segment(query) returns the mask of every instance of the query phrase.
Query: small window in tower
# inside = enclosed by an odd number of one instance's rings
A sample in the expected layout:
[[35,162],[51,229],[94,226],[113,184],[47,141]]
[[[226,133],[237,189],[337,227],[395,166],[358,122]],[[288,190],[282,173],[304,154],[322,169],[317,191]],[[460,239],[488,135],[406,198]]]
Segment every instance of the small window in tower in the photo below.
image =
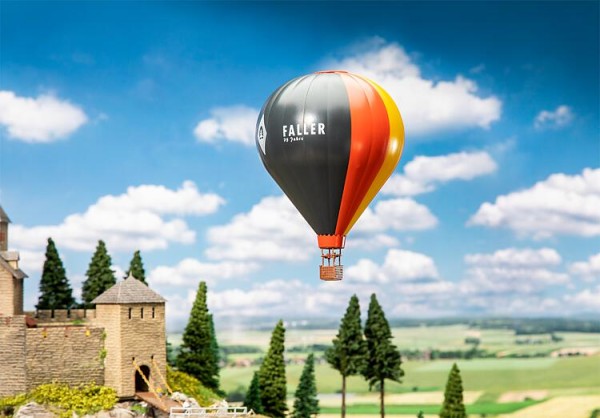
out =
[[144,316],[144,309],[142,306],[140,313],[141,311],[141,317],[143,320]]
[[132,317],[132,308],[129,308],[128,313],[128,318],[131,319]]
[[154,320],[155,316],[155,308],[153,305],[152,310],[152,317]]

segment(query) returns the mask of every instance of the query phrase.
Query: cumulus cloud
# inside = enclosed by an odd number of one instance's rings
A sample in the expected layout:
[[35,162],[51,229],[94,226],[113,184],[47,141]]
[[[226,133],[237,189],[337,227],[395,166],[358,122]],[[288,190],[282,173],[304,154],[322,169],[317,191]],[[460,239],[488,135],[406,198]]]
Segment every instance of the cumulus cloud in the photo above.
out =
[[78,129],[88,121],[88,117],[80,107],[69,102],[58,98],[51,94],[44,94],[34,98],[17,96],[13,91],[0,91],[0,124],[6,128],[9,137],[29,143],[47,143],[67,137]]
[[288,261],[307,260],[311,254],[305,249],[316,245],[316,236],[312,230],[291,203],[288,198],[282,195],[277,197],[266,197],[252,207],[249,212],[236,215],[228,224],[210,228],[207,233],[207,239],[210,244],[205,253],[210,259],[221,260],[284,260]]
[[369,259],[362,259],[356,264],[347,268],[345,276],[353,281],[366,282],[377,282],[382,283],[416,281],[430,281],[439,279],[439,274],[433,259],[423,254],[405,250],[395,249],[390,249],[387,253],[384,262],[380,265]]
[[530,188],[497,197],[494,203],[487,202],[481,205],[478,211],[468,220],[468,225],[479,225],[494,228],[508,228],[522,236],[530,236],[536,239],[542,239],[561,234],[588,237],[600,236],[600,169],[593,169],[587,168],[579,175],[554,174]]
[[215,193],[200,193],[193,182],[186,180],[178,190],[172,190],[160,185],[144,185],[128,188],[126,193],[117,196],[109,195],[102,197],[84,212],[67,216],[61,224],[29,227],[18,225],[13,225],[11,235],[15,248],[33,250],[45,247],[47,237],[51,237],[63,248],[79,251],[92,251],[99,239],[104,240],[111,251],[128,251],[136,249],[145,250],[164,249],[172,242],[188,244],[195,242],[195,232],[190,230],[182,216],[202,216],[216,212],[224,203],[224,199]]
[[575,294],[569,295],[565,295],[565,301],[572,306],[576,306],[579,311],[584,310],[600,312],[600,285],[593,289],[585,289]]
[[580,277],[586,281],[592,281],[596,279],[600,279],[600,253],[598,253],[589,257],[587,261],[583,261],[572,263],[569,268],[569,272],[574,275]]
[[[315,254],[306,249],[316,247],[317,242],[316,235],[285,195],[266,197],[251,208],[249,212],[236,215],[229,223],[210,228],[207,233],[207,238],[210,245],[205,252],[206,257],[215,260],[273,260],[300,261],[308,259]],[[398,243],[397,239],[385,233],[391,231],[413,231],[433,228],[437,224],[437,220],[426,207],[417,203],[410,199],[395,199],[378,202],[373,209],[367,208],[352,231],[348,243],[348,248],[393,246]]]
[[419,68],[401,46],[396,43],[389,43],[382,39],[376,38],[364,45],[353,55],[325,63],[329,68],[342,69],[366,76],[384,87],[397,103],[403,118],[408,135],[424,135],[441,131],[474,127],[487,128],[495,121],[499,120],[501,112],[501,101],[495,96],[482,97],[478,92],[478,87],[475,82],[459,75],[452,80],[433,81],[423,77]]
[[468,266],[466,277],[462,284],[462,289],[466,292],[471,294],[520,293],[524,294],[540,292],[551,286],[569,284],[569,278],[567,274],[555,271],[556,267],[560,265],[562,261],[560,256],[554,249],[546,248],[537,249],[525,248],[508,248],[489,254],[467,254],[464,261]]
[[42,271],[45,260],[45,252],[43,251],[22,250],[18,252],[20,253],[19,268],[29,275],[29,276],[36,275]]
[[497,164],[487,152],[463,152],[434,157],[418,156],[404,166],[404,174],[394,174],[388,181],[382,189],[382,193],[398,196],[409,196],[421,194],[433,191],[440,184],[454,180],[471,180],[477,177],[493,173],[497,170]]
[[535,267],[546,267],[559,265],[561,262],[561,258],[557,251],[549,248],[534,249],[524,248],[526,249],[509,248],[500,250],[490,254],[466,254],[465,259],[466,265],[486,267],[492,266],[497,267],[508,267],[513,268],[524,267],[528,268]]
[[399,231],[409,231],[430,229],[436,226],[438,222],[436,217],[432,214],[426,206],[420,204],[409,198],[397,198],[399,199],[383,200],[378,202],[372,209],[368,207],[357,222],[353,231],[360,235],[366,233],[383,232],[392,230]]
[[173,286],[180,288],[196,288],[200,281],[205,281],[209,283],[215,282],[222,279],[232,279],[241,280],[245,279],[247,275],[255,271],[259,268],[259,264],[252,262],[219,262],[215,263],[203,262],[193,258],[187,258],[182,260],[174,266],[159,266],[153,269],[148,276],[148,282],[152,287],[168,289]]
[[571,123],[574,118],[574,114],[569,106],[563,105],[557,107],[554,111],[542,110],[536,117],[534,121],[534,125],[536,129],[555,128],[560,128],[566,126]]
[[194,130],[194,134],[199,142],[214,143],[221,140],[236,142],[250,146],[254,144],[254,131],[259,111],[250,107],[242,105],[237,105],[228,107],[218,107],[211,110],[211,117],[200,121],[196,126]]

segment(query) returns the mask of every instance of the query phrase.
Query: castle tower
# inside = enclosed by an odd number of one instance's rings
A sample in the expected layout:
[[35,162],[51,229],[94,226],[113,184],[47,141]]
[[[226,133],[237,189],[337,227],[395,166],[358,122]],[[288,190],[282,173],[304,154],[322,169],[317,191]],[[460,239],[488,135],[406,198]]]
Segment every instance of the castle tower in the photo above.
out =
[[18,251],[8,251],[8,227],[10,220],[0,205],[0,316],[8,316],[21,315],[23,312],[23,279],[28,276],[18,267],[19,255]]
[[105,385],[116,389],[118,397],[125,398],[133,397],[136,392],[145,392],[149,390],[147,381],[154,385],[162,382],[161,376],[166,379],[166,347],[165,304],[166,300],[130,274],[128,278],[116,284],[92,301],[96,306],[96,317],[93,324],[104,328],[106,333],[105,348],[106,352],[105,363]]

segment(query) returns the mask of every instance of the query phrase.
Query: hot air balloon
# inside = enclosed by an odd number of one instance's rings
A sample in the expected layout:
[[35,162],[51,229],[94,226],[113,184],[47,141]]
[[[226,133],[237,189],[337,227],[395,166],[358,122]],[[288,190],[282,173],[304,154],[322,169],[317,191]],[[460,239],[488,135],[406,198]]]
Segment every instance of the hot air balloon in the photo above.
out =
[[400,159],[404,142],[404,129],[401,117],[396,105],[388,93],[374,82],[364,77],[343,71],[321,71],[293,79],[274,91],[263,106],[257,121],[255,140],[258,152],[265,168],[316,233],[321,251],[320,279],[325,280],[341,280],[343,276],[341,257],[347,234],[392,173]]

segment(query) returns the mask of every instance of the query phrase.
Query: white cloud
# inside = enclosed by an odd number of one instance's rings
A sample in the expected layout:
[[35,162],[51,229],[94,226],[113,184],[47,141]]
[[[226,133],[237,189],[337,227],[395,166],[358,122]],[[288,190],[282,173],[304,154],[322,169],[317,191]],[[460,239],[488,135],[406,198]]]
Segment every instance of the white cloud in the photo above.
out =
[[385,232],[390,230],[401,231],[407,231],[431,229],[437,225],[437,220],[427,207],[407,198],[397,198],[399,199],[384,200],[377,202],[373,209],[368,207],[357,222],[353,230],[360,234],[364,233]]
[[577,310],[582,311],[587,310],[600,311],[600,285],[593,289],[585,289],[573,295],[566,295],[564,299],[569,304],[573,306],[577,307]]
[[[216,291],[209,288],[207,299],[209,309],[217,318],[227,318],[228,322],[251,320],[257,317],[274,317],[287,318],[291,316],[312,317],[328,317],[337,316],[344,309],[350,295],[346,298],[346,292],[342,289],[343,298],[338,291],[319,282],[308,284],[296,279],[286,280],[277,279],[261,283],[255,283],[249,289],[237,288],[232,288]],[[174,329],[180,329],[186,324],[197,291],[190,289],[184,296],[178,295],[166,296],[169,301],[167,305],[168,312],[169,328]],[[294,310],[290,312],[290,306],[295,306]]]
[[205,252],[207,257],[217,260],[285,260],[289,261],[309,259],[311,252],[306,248],[317,248],[317,242],[316,235],[291,203],[288,198],[283,195],[276,197],[265,197],[247,213],[238,214],[228,224],[210,228],[207,233],[208,240],[211,245]]
[[347,240],[345,248],[350,249],[359,249],[372,250],[384,247],[394,247],[399,246],[400,242],[397,238],[390,235],[381,233],[382,234],[368,235],[362,236],[352,234],[350,239]]
[[81,108],[65,100],[60,99],[51,94],[40,95],[36,98],[20,97],[11,91],[0,91],[0,124],[6,128],[10,137],[30,143],[46,143],[67,137],[87,122],[88,118]]
[[583,261],[572,263],[569,268],[569,272],[574,275],[579,276],[583,279],[587,281],[592,281],[595,279],[600,279],[600,253],[598,253],[589,257],[587,261]]
[[491,254],[467,254],[465,257],[466,264],[475,266],[496,267],[507,267],[511,268],[526,267],[547,267],[559,265],[562,261],[560,256],[556,250],[548,248],[544,248],[536,250],[527,248],[523,249],[511,248],[499,250]]
[[384,283],[414,281],[430,281],[439,279],[439,275],[433,259],[423,254],[399,249],[389,249],[383,264],[379,265],[370,259],[362,259],[356,264],[347,268],[345,275],[348,279],[360,282],[375,282]]
[[15,225],[11,228],[12,232],[13,245],[17,248],[29,250],[44,248],[47,238],[51,236],[60,247],[78,251],[92,251],[100,239],[105,241],[110,251],[150,250],[167,248],[170,242],[175,242],[188,244],[195,242],[195,232],[189,229],[182,216],[190,215],[201,216],[216,212],[224,202],[223,198],[213,193],[201,194],[193,182],[186,180],[179,189],[173,190],[157,185],[144,185],[128,188],[126,193],[117,196],[109,195],[102,197],[82,214],[74,214],[67,216],[61,224],[30,227]]
[[[265,197],[248,212],[238,214],[227,224],[210,228],[206,234],[210,245],[204,253],[209,258],[215,260],[274,260],[297,261],[306,260],[318,254],[317,236],[285,195],[275,197]],[[392,246],[397,245],[398,240],[384,232],[431,229],[437,224],[437,220],[426,207],[417,203],[410,199],[395,199],[378,202],[373,209],[367,208],[351,232],[347,242],[348,248]]]
[[159,266],[153,269],[148,276],[148,282],[151,287],[156,288],[163,288],[167,289],[174,286],[180,288],[196,288],[200,281],[205,281],[208,283],[214,282],[220,279],[232,279],[241,280],[245,279],[247,275],[257,270],[259,267],[257,263],[249,262],[229,262],[229,261],[214,263],[203,262],[193,258],[187,258],[182,260],[174,266]]
[[508,228],[523,236],[531,236],[536,239],[541,239],[560,234],[592,237],[600,235],[600,169],[585,168],[580,175],[555,174],[543,181],[536,183],[532,188],[497,197],[495,203],[487,203],[482,204],[476,214],[470,218],[468,225],[479,225],[496,228]]
[[255,127],[259,111],[250,107],[241,105],[226,107],[219,107],[211,110],[211,117],[200,121],[196,126],[194,130],[194,134],[199,142],[214,143],[221,140],[236,142],[250,146],[254,144],[254,135]]
[[567,274],[555,271],[554,268],[561,264],[561,256],[553,249],[547,248],[537,249],[523,248],[525,249],[509,248],[489,254],[467,254],[464,261],[468,266],[466,277],[461,286],[464,291],[471,294],[519,293],[524,294],[541,292],[550,286],[569,284],[569,278]]
[[535,128],[539,129],[550,128],[560,128],[566,126],[571,123],[574,118],[574,115],[570,107],[565,105],[558,106],[554,111],[543,110],[535,117],[534,124]]
[[497,170],[497,165],[488,152],[463,152],[434,157],[418,156],[404,166],[404,174],[395,174],[390,178],[382,189],[382,193],[398,196],[408,196],[431,192],[440,184],[454,180],[471,180],[476,177],[493,173]]
[[37,274],[42,272],[45,259],[45,251],[40,251],[22,250],[18,252],[20,253],[19,268],[23,271],[30,276]]
[[423,77],[419,68],[401,46],[395,43],[388,43],[379,38],[375,38],[354,55],[325,63],[331,68],[342,69],[368,77],[384,87],[397,103],[403,118],[407,133],[411,135],[424,135],[439,131],[474,127],[489,128],[492,122],[499,120],[501,112],[501,101],[495,96],[482,97],[477,95],[478,87],[476,83],[459,75],[453,80],[436,82]]

